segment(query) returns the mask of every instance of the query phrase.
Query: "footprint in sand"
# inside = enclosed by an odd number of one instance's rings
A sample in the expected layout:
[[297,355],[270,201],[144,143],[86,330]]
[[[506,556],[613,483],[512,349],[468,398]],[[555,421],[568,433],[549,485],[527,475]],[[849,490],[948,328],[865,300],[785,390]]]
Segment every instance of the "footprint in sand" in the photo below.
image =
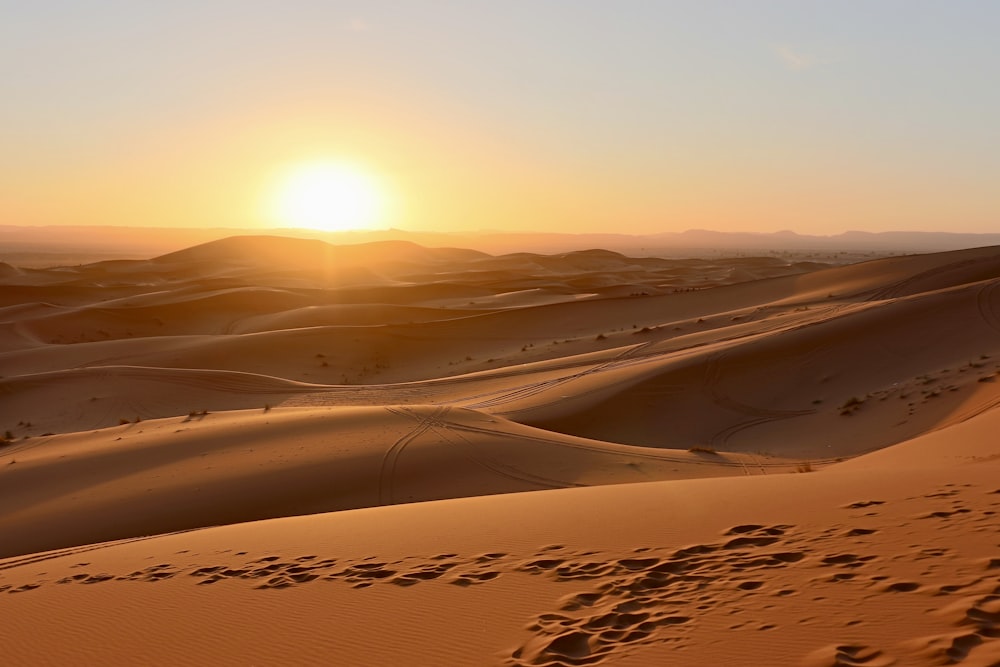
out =
[[887,667],[895,663],[895,659],[885,656],[880,650],[861,644],[843,644],[824,647],[808,655],[802,663],[803,667],[850,667],[854,666],[875,667]]

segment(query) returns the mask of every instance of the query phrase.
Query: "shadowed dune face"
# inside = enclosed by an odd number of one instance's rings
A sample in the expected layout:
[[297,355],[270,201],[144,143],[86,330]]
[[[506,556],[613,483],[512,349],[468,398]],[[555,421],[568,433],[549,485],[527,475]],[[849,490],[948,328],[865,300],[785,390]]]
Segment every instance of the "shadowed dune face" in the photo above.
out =
[[15,664],[94,662],[125,655],[133,662],[304,663],[543,666],[622,664],[1000,665],[1000,558],[996,541],[1000,470],[1000,248],[986,248],[833,266],[776,259],[666,260],[590,250],[547,256],[525,253],[500,256],[396,242],[341,246],[297,239],[239,237],[153,258],[48,269],[0,268],[0,620],[20,638],[45,627],[47,642],[13,641],[6,651]]

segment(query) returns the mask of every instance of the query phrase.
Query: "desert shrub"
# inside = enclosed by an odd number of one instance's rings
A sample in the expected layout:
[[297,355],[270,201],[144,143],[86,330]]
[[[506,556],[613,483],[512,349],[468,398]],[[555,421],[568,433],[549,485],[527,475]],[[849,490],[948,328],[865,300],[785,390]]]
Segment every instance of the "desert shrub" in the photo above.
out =
[[866,398],[860,398],[853,396],[840,406],[840,414],[843,416],[849,415],[858,409],[865,402]]
[[719,454],[714,448],[703,446],[695,446],[688,449],[688,452],[693,453],[701,453],[715,455]]

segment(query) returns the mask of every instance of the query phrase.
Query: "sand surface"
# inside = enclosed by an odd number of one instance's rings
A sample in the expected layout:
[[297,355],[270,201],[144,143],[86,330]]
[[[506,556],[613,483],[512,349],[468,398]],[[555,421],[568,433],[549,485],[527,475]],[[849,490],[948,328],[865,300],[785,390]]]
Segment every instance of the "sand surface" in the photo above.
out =
[[1000,248],[986,248],[831,265],[760,258],[701,260],[633,258],[607,251],[499,255],[391,241],[343,247],[303,239],[244,237],[216,241],[159,257],[50,268],[0,267],[0,566],[0,620],[7,629],[4,664],[683,665],[1000,665],[1000,300]]

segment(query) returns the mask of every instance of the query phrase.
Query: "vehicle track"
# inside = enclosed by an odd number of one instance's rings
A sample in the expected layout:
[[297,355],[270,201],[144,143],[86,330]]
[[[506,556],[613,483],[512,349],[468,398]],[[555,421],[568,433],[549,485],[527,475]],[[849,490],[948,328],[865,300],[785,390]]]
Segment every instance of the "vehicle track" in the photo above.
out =
[[980,315],[987,325],[995,331],[1000,333],[1000,315],[994,305],[995,301],[995,296],[1000,286],[1000,280],[994,279],[981,287],[977,293],[976,298],[977,309]]
[[959,269],[967,268],[978,264],[995,263],[997,258],[991,256],[961,260],[923,271],[922,271],[885,286],[870,290],[864,300],[871,301],[886,300],[906,295],[906,288],[920,281],[933,276],[938,276]]
[[[581,487],[588,485],[561,480],[557,480],[530,473],[518,467],[505,464],[490,457],[473,453],[474,444],[460,432],[445,426],[443,430],[436,428],[431,428],[443,441],[458,450],[464,458],[498,475],[517,481],[525,482],[546,489]],[[447,431],[453,431],[452,435],[463,442],[459,443],[452,440]]]
[[[589,451],[603,454],[607,454],[607,450],[599,446],[591,445],[581,442],[567,442],[560,439],[530,434],[516,433],[495,429],[484,428],[450,421],[442,421],[436,426],[454,430],[489,435],[503,438],[515,437],[522,440],[542,443],[548,445],[570,449]],[[621,454],[634,458],[648,459],[667,462],[688,464],[733,467],[743,466],[740,461],[703,461],[692,458],[675,456],[659,453],[659,450],[634,445],[630,447],[649,451],[631,452]],[[786,462],[757,462],[758,466],[770,468],[787,468],[790,464]],[[834,463],[835,457],[826,459],[810,459],[816,463]]]
[[710,356],[706,364],[706,376],[705,387],[714,402],[724,408],[750,416],[775,419],[798,416],[817,413],[817,409],[786,410],[759,408],[735,399],[731,396],[722,392],[719,386],[722,378],[722,362],[725,352],[719,352]]
[[407,433],[398,439],[386,450],[381,461],[378,484],[378,498],[381,505],[394,504],[392,488],[399,457],[407,446],[430,429],[451,410],[451,406],[438,406],[429,416],[421,416],[406,408],[386,407],[386,410],[392,414],[410,419],[417,420],[417,425]]
[[171,535],[177,535],[199,530],[199,528],[194,528],[153,535],[149,535],[78,546],[43,552],[11,557],[0,560],[0,571],[60,558],[143,541]]
[[[561,377],[551,379],[528,384],[511,391],[507,391],[488,399],[472,403],[462,403],[462,406],[474,409],[482,409],[495,407],[542,393],[547,390],[587,376],[613,369],[643,362],[658,355],[643,355],[636,357],[620,354],[610,360]],[[633,351],[629,349],[625,353]]]

